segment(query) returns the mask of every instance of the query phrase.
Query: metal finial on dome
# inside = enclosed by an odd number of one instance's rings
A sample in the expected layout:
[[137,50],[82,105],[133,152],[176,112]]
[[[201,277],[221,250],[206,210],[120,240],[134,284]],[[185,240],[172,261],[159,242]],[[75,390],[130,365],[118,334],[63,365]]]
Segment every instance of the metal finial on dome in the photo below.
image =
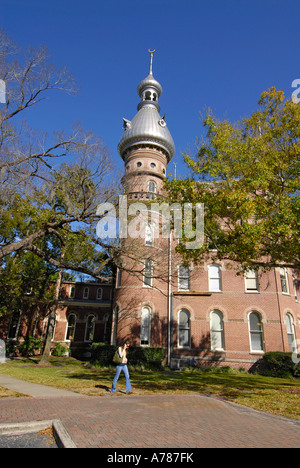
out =
[[152,52],[149,47],[148,51],[150,54],[150,69],[149,74],[153,75],[152,74],[154,73],[152,73],[153,57],[153,53],[155,52],[155,48]]

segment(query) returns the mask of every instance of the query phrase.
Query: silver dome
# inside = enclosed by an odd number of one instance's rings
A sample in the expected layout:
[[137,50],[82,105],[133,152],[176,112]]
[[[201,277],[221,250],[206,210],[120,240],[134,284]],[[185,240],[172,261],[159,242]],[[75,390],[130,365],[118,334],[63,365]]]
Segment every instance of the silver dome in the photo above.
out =
[[125,120],[125,130],[120,140],[118,148],[121,157],[128,147],[138,144],[143,144],[152,143],[166,150],[169,156],[168,161],[172,159],[175,153],[175,147],[173,139],[166,125],[165,119],[161,117],[155,105],[149,103],[149,104],[142,106],[139,111],[131,122]]

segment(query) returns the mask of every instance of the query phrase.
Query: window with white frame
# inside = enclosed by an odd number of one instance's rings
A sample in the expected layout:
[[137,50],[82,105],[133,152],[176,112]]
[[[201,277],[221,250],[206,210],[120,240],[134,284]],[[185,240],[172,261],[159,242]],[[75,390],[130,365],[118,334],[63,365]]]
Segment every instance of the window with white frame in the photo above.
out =
[[180,265],[178,268],[178,289],[182,291],[188,291],[190,288],[190,270],[189,266]]
[[94,337],[95,323],[96,319],[95,315],[91,314],[87,317],[87,318],[85,334],[85,341],[93,341]]
[[218,265],[209,265],[208,269],[209,279],[209,291],[212,292],[219,292],[222,290],[221,271],[221,267]]
[[141,336],[140,338],[141,342],[141,346],[149,346],[150,344],[151,323],[151,311],[150,307],[143,307],[141,317]]
[[182,348],[190,348],[191,344],[191,335],[190,318],[190,314],[188,310],[184,309],[183,309],[179,312],[178,329],[178,346]]
[[73,313],[71,313],[68,318],[67,328],[66,339],[71,341],[74,340],[76,325],[76,315]]
[[264,351],[264,343],[263,330],[262,319],[259,313],[257,312],[251,312],[249,315],[249,325],[250,341],[251,351],[256,351],[260,352]]
[[143,286],[146,287],[152,287],[153,277],[153,264],[152,260],[147,259],[144,264],[143,281]]
[[89,287],[85,287],[83,293],[83,299],[88,299],[89,297]]
[[289,351],[291,352],[295,352],[297,349],[296,343],[295,336],[294,324],[292,315],[288,313],[286,316],[286,323],[288,339],[289,347]]
[[247,270],[245,273],[245,284],[246,292],[258,292],[259,290],[258,272],[254,270]]
[[299,281],[295,278],[293,278],[294,293],[295,299],[298,303],[298,297]]
[[149,246],[153,246],[154,244],[154,233],[155,227],[154,223],[150,222],[149,222],[146,227],[145,230],[145,245]]
[[211,349],[216,351],[219,350],[224,350],[225,348],[224,322],[223,315],[220,311],[216,310],[211,313]]
[[287,294],[289,294],[289,289],[288,280],[287,269],[285,268],[280,268],[280,275],[281,287],[282,293]]
[[102,300],[103,295],[103,291],[102,288],[98,288],[97,291],[97,300]]

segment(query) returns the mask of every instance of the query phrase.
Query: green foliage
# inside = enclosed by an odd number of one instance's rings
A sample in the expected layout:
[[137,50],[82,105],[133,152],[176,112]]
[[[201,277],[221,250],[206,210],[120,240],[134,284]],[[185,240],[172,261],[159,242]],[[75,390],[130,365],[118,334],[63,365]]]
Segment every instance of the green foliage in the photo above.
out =
[[264,355],[263,360],[263,364],[264,370],[262,371],[263,375],[267,375],[272,377],[276,377],[285,378],[293,376],[294,377],[300,377],[300,363],[296,364],[292,361],[292,353],[276,352],[269,352]]
[[192,177],[185,180],[173,180],[165,182],[171,202],[200,202],[205,204],[205,232],[207,241],[201,250],[186,250],[183,242],[179,243],[178,251],[188,259],[201,260],[214,248],[216,259],[226,259],[236,261],[246,269],[256,267],[272,268],[278,264],[300,269],[300,200],[299,196],[300,178],[300,106],[289,100],[285,100],[284,93],[272,88],[261,95],[259,111],[235,124],[225,120],[219,120],[209,113],[203,122],[207,137],[198,143],[198,154],[194,157],[189,154],[184,155],[187,166],[191,169]]
[[69,355],[69,348],[63,344],[59,343],[56,343],[52,352],[52,356],[61,357],[68,355]]
[[[160,368],[162,361],[164,357],[164,352],[162,348],[155,347],[151,348],[145,347],[146,348],[138,347],[130,347],[128,358],[128,363],[133,366],[143,366],[146,368]],[[97,365],[105,367],[113,365],[113,357],[119,346],[113,346],[107,345],[103,343],[92,343],[91,350],[92,351],[91,362],[93,365]]]
[[47,302],[52,300],[53,296],[53,291],[50,286],[51,275],[55,270],[40,259],[30,252],[21,252],[17,254],[7,257],[0,272],[0,315],[7,315],[22,311],[27,311],[32,307],[36,306],[39,301]]
[[35,338],[31,336],[27,338],[20,344],[17,347],[21,355],[25,357],[34,356],[36,352],[40,352],[42,348],[42,340],[39,338]]

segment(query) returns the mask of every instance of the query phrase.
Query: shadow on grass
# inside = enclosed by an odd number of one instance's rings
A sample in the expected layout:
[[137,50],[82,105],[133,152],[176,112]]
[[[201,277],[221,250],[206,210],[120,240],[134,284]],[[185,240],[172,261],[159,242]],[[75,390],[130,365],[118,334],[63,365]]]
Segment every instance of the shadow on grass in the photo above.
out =
[[[215,393],[232,398],[242,393],[255,393],[259,391],[276,390],[293,387],[300,388],[300,381],[280,379],[255,375],[241,374],[226,374],[201,372],[149,371],[131,371],[130,374],[131,383],[137,390],[154,393],[163,392],[175,392],[211,393]],[[114,374],[114,370],[110,370],[88,371],[86,370],[81,373],[75,373],[65,376],[70,379],[81,379],[93,381],[102,383],[96,385],[96,387],[107,389],[106,381],[112,381]],[[123,377],[121,374],[120,380],[121,382]]]

